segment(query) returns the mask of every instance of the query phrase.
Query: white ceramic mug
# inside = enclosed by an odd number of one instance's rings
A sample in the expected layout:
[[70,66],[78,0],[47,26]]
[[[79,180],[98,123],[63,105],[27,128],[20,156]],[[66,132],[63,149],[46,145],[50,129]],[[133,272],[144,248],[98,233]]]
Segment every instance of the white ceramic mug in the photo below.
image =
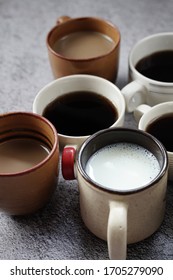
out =
[[147,77],[143,75],[135,68],[137,63],[142,59],[151,54],[158,52],[169,50],[173,50],[173,32],[160,33],[149,36],[139,41],[132,49],[129,55],[129,77],[130,83],[125,86],[122,90],[122,94],[124,95],[126,103],[126,110],[129,112],[133,112],[135,108],[141,104],[147,104],[151,106],[155,105],[162,102],[173,101],[173,82],[163,82],[152,79]]
[[[128,129],[124,128],[113,128],[100,131],[89,137],[82,145],[80,149],[73,146],[64,148],[62,155],[62,171],[64,179],[77,179],[79,187],[81,216],[88,229],[98,237],[108,242],[109,259],[126,259],[127,243],[132,243],[140,241],[146,238],[155,232],[159,227],[163,220],[165,209],[165,198],[167,186],[167,178],[168,162],[166,150],[158,140],[149,134],[139,130]],[[124,142],[131,143],[140,146],[149,151],[157,158],[159,165],[159,170],[156,176],[152,179],[148,178],[148,183],[133,187],[130,190],[127,182],[127,187],[122,189],[106,186],[97,182],[90,177],[86,171],[86,165],[91,156],[106,146]],[[127,178],[128,183],[128,176],[129,168],[125,169],[123,161],[123,167],[124,171],[122,176]],[[117,180],[113,181],[114,186],[118,186],[120,178],[118,174]],[[102,171],[102,175],[109,176],[107,172]],[[132,174],[135,174],[136,170],[132,169]],[[145,168],[142,168],[142,175]],[[140,164],[138,159],[137,165]],[[102,165],[99,160],[100,167]]]
[[[169,169],[168,176],[169,180],[173,180],[173,143],[173,139],[172,135],[173,123],[173,101],[168,101],[170,102],[164,102],[151,107],[149,105],[143,104],[137,107],[135,111],[134,112],[134,116],[138,124],[138,128],[144,131],[149,132],[149,126],[155,122],[157,122],[157,126],[159,128],[155,131],[151,132],[154,136],[158,138],[166,148],[167,150],[169,162]],[[164,120],[166,116],[171,117],[172,114],[172,118],[171,119],[165,122]],[[162,130],[163,128],[164,126],[164,130]]]
[[[48,104],[49,104],[57,98],[66,94],[77,91],[86,92],[86,91],[96,93],[103,97],[107,99],[117,111],[117,117],[114,123],[112,123],[111,127],[118,126],[122,126],[124,122],[125,112],[125,102],[121,92],[114,84],[107,80],[103,78],[91,75],[86,75],[80,74],[82,75],[73,75],[60,78],[51,82],[40,90],[37,95],[34,101],[33,106],[33,112],[38,114],[43,115],[44,110]],[[74,144],[80,146],[89,135],[80,136],[83,134],[77,136],[73,136],[62,134],[58,132],[60,146],[61,150],[65,145],[69,145]],[[81,119],[79,117],[78,122],[81,122]],[[92,126],[92,122],[88,125]],[[104,127],[100,128],[103,129]]]

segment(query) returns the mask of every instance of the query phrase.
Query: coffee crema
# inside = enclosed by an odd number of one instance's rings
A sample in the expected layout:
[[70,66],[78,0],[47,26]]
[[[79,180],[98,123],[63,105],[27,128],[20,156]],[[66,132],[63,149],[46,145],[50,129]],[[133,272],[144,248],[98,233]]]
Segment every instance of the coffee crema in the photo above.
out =
[[71,59],[87,59],[104,55],[112,51],[115,46],[115,42],[109,37],[99,32],[88,31],[85,31],[81,32],[74,32],[65,36],[60,39],[57,40],[52,47],[54,51],[63,56],[67,57]]
[[85,168],[86,172],[91,179],[105,188],[108,188],[117,191],[128,191],[136,189],[139,189],[148,184],[159,174],[160,170],[160,166],[158,161],[154,155],[151,152],[139,145],[131,143],[122,142],[110,145],[100,149],[90,157],[87,163]]
[[168,113],[163,116],[161,116],[154,120],[147,126],[146,131],[156,137],[165,147],[167,151],[173,152],[173,136],[172,132],[173,128],[173,113]]
[[71,92],[58,97],[53,101],[47,105],[43,112],[43,116],[53,123],[58,133],[65,135],[72,136],[85,136],[90,135],[102,129],[110,127],[118,118],[118,113],[116,109],[111,102],[106,98],[94,92],[84,91],[78,91],[74,92]]
[[34,138],[13,138],[6,141],[0,142],[0,173],[3,174],[20,172],[24,171],[33,167],[39,163],[47,157],[49,153],[49,148],[40,141]]
[[166,51],[162,51],[156,52],[150,55],[143,58],[136,64],[135,68],[144,76],[157,81],[166,82],[173,82],[173,74],[172,76],[173,70],[173,51],[171,50],[164,50]]

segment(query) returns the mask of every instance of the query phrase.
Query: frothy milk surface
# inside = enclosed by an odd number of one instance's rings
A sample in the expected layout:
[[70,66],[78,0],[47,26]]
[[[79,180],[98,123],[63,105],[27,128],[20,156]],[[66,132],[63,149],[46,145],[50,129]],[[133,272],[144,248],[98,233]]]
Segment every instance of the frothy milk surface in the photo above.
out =
[[160,171],[160,166],[158,161],[154,155],[149,151],[141,146],[135,144],[125,143],[119,143],[104,147],[91,156],[86,165],[86,172],[92,180],[107,188],[115,190],[123,191],[127,190],[137,189],[141,188],[148,183],[157,176]]

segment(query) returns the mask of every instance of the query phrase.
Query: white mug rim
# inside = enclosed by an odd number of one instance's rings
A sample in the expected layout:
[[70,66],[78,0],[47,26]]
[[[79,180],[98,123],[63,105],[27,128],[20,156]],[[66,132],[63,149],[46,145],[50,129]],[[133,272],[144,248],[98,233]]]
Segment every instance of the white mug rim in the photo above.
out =
[[[89,137],[82,145],[78,151],[76,159],[76,167],[78,171],[85,181],[92,187],[97,190],[102,191],[107,193],[111,193],[117,195],[133,195],[133,194],[142,192],[150,188],[151,188],[157,184],[165,174],[168,166],[168,158],[166,150],[159,140],[153,136],[146,132],[142,130],[127,128],[122,127],[118,128],[117,127],[115,128],[110,128],[99,131]],[[110,187],[105,187],[102,185],[96,182],[92,179],[90,177],[84,169],[81,162],[82,154],[84,150],[90,142],[91,142],[97,137],[106,133],[112,133],[110,132],[114,130],[119,131],[127,131],[130,133],[134,133],[141,135],[141,137],[146,137],[156,144],[159,148],[160,150],[160,154],[161,152],[164,159],[165,157],[165,161],[159,172],[156,177],[155,177],[148,183],[140,187],[135,188],[130,190],[115,190]]]
[[[120,90],[116,85],[111,82],[110,81],[98,76],[86,74],[73,74],[75,75],[70,75],[59,78],[52,81],[44,86],[37,94],[34,100],[33,105],[33,112],[37,114],[39,114],[37,108],[37,106],[38,100],[45,90],[47,90],[56,84],[60,82],[65,80],[84,79],[95,80],[99,81],[99,80],[115,88],[118,94],[119,94],[119,98],[121,102],[122,108],[120,114],[118,112],[118,117],[114,123],[110,126],[110,128],[114,126],[115,126],[116,123],[124,117],[125,113],[125,101],[122,95]],[[77,139],[84,140],[90,136],[90,135],[75,136],[63,134],[58,132],[58,134],[59,136],[64,138],[65,139],[74,139],[79,140]],[[40,115],[44,117],[42,114]],[[44,107],[45,108],[48,104]]]
[[129,59],[128,57],[129,65],[129,66],[131,70],[140,80],[144,80],[145,81],[149,84],[151,84],[155,86],[164,87],[173,87],[173,82],[168,82],[158,81],[147,77],[141,74],[135,67],[132,61],[132,57],[133,57],[137,47],[141,44],[148,40],[161,36],[173,36],[173,32],[161,32],[163,33],[158,33],[147,36],[144,38],[140,40],[134,45],[129,54]]

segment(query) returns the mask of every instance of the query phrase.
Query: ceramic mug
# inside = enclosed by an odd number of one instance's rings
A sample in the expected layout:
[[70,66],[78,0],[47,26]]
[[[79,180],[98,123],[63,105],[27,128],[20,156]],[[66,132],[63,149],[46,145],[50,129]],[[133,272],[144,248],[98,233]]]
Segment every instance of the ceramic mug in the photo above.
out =
[[[79,188],[81,216],[88,229],[98,237],[108,242],[109,259],[126,259],[127,244],[140,241],[148,237],[158,229],[163,220],[165,209],[165,198],[167,186],[167,178],[168,162],[166,150],[158,140],[149,134],[142,131],[124,128],[113,128],[100,131],[88,138],[79,149],[74,146],[64,148],[62,155],[62,171],[64,179],[77,179]],[[144,173],[148,174],[148,170],[152,170],[150,165],[153,155],[157,161],[157,172],[151,179],[149,174],[144,184]],[[150,154],[148,161],[148,168],[140,157],[136,156],[136,152],[139,147],[140,155],[145,157],[146,150]],[[109,150],[110,146],[119,144],[124,146],[115,151],[118,155],[112,150]],[[93,163],[90,174],[88,172],[88,162],[94,158],[98,161]],[[102,154],[102,157],[97,157],[101,149],[108,149],[108,154]],[[121,163],[119,150],[121,151],[124,158]],[[126,179],[124,185],[120,186],[120,181]],[[112,168],[112,164],[116,158],[117,164]],[[101,177],[101,183],[97,181],[97,175]],[[126,152],[129,147],[130,154]],[[141,168],[140,175],[138,173],[139,168]],[[131,177],[133,181],[130,186],[130,183]],[[111,182],[107,183],[112,176]],[[123,149],[127,144],[127,149]],[[139,179],[138,184],[137,182],[137,176]],[[119,167],[122,169],[120,172]]]
[[46,119],[36,114],[24,112],[14,112],[0,115],[0,184],[0,211],[2,211],[12,215],[23,215],[35,212],[44,206],[49,200],[57,185],[58,167],[59,156],[58,139],[56,131],[53,125]]
[[[60,149],[67,145],[75,144],[80,146],[87,138],[90,134],[94,134],[93,129],[94,129],[93,124],[99,120],[99,128],[98,130],[106,128],[107,124],[99,119],[94,110],[94,116],[92,117],[90,116],[92,109],[88,102],[91,98],[97,94],[96,99],[96,103],[98,97],[104,99],[104,103],[108,101],[110,106],[113,113],[113,118],[112,122],[107,126],[111,127],[118,126],[122,126],[124,122],[125,112],[125,102],[123,97],[120,91],[114,84],[107,80],[103,78],[91,75],[70,75],[72,76],[63,77],[53,81],[41,89],[38,93],[33,103],[33,112],[44,116],[44,111],[47,106],[53,102],[58,98],[63,97],[69,92],[69,98],[73,92],[80,92],[80,95],[83,95],[86,91],[89,96],[86,96],[86,101],[88,105],[82,104],[82,112],[75,107],[74,108],[74,112],[75,118],[73,121],[73,111],[69,112],[65,111],[66,105],[61,110],[67,113],[65,113],[65,116],[59,118],[63,119],[62,129],[64,130],[65,122],[67,126],[70,123],[74,130],[79,124],[80,126],[79,135],[72,135],[67,131],[62,133],[57,127],[58,137],[59,137]],[[85,127],[86,125],[91,132],[93,132],[88,135],[85,135]],[[82,119],[82,114],[86,118],[84,126]],[[102,115],[103,119],[107,121],[108,115]],[[60,125],[59,124],[56,116],[57,126]],[[91,91],[91,97],[89,94]]]
[[164,102],[151,107],[149,105],[143,104],[137,107],[135,111],[134,112],[134,116],[138,124],[138,128],[142,130],[150,133],[160,140],[167,150],[169,162],[169,169],[168,176],[169,180],[173,180],[173,137],[172,133],[173,125],[173,101],[168,101],[170,102]]
[[[102,77],[111,81],[115,81],[117,75],[119,63],[120,35],[118,28],[107,21],[102,19],[93,17],[72,18],[65,16],[59,19],[56,26],[51,29],[47,36],[47,45],[49,58],[51,67],[55,78],[75,74],[87,74],[96,75]],[[85,34],[95,34],[97,37],[99,33],[106,43],[106,46],[110,44],[110,48],[106,50],[98,52],[104,42],[100,41],[90,41],[94,39],[87,35],[89,38],[80,39],[78,38],[70,42],[68,38],[72,34],[80,34],[81,38]],[[64,52],[65,47],[69,45],[68,49],[72,50],[74,42],[77,42],[74,49],[77,54],[69,54]],[[63,52],[58,49],[55,44],[60,41],[64,41],[62,46]],[[98,45],[98,51],[96,48],[95,52],[84,56],[85,52],[92,51],[97,47]],[[78,45],[81,47],[76,52]],[[84,49],[82,52],[81,49],[83,45]],[[81,45],[81,41],[83,42],[82,46]],[[92,43],[93,47],[91,48]]]
[[[133,112],[135,108],[141,104],[147,104],[151,106],[155,105],[162,102],[173,101],[173,80],[168,82],[162,81],[157,80],[153,78],[149,78],[148,73],[147,76],[143,74],[138,70],[137,71],[136,66],[140,60],[144,59],[149,55],[151,59],[151,55],[163,52],[170,51],[173,53],[173,32],[160,33],[149,36],[139,41],[132,49],[129,55],[129,79],[131,82],[125,86],[122,90],[122,94],[124,95],[126,103],[126,110],[129,112]],[[158,70],[158,67],[156,65],[155,74]],[[172,57],[169,61],[172,61]],[[157,59],[157,61],[161,58]]]

